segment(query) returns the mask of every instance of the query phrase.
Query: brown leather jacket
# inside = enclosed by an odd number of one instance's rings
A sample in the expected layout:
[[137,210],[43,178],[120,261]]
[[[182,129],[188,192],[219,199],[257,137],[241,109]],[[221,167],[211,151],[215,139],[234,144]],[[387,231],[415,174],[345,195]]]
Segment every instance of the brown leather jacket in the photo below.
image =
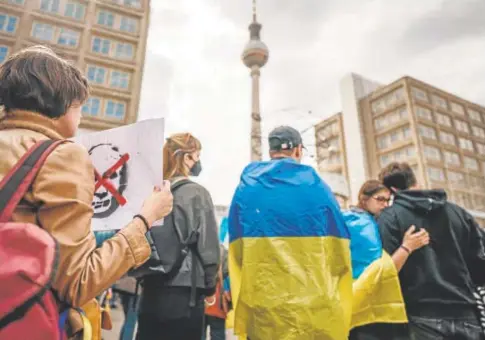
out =
[[[60,259],[57,277],[53,283],[53,288],[61,301],[75,307],[81,306],[108,288],[120,278],[130,269],[141,265],[149,258],[151,250],[145,236],[145,228],[142,222],[136,219],[131,222],[112,238],[104,242],[101,247],[97,248],[94,234],[90,229],[93,212],[91,205],[95,185],[93,165],[85,148],[73,143],[67,143],[56,148],[46,161],[30,190],[14,213],[13,220],[37,224],[51,233],[60,245]],[[17,111],[9,114],[0,121],[0,181],[28,149],[37,141],[47,139],[63,139],[55,130],[51,119],[35,113]],[[82,329],[82,319],[74,312],[70,314],[68,332],[72,335]]]

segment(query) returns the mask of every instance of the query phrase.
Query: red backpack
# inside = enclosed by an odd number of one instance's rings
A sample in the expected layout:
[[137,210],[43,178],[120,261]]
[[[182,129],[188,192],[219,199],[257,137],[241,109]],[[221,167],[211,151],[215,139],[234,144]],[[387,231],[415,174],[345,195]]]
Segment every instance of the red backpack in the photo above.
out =
[[47,339],[60,340],[67,338],[64,332],[65,315],[60,321],[59,307],[51,288],[52,281],[55,277],[59,256],[59,251],[56,242],[48,232],[34,224],[11,222],[11,216],[18,204],[25,195],[47,157],[62,141],[55,141],[47,140],[36,144],[26,153],[0,183],[0,340],[12,340],[16,339],[43,340]]

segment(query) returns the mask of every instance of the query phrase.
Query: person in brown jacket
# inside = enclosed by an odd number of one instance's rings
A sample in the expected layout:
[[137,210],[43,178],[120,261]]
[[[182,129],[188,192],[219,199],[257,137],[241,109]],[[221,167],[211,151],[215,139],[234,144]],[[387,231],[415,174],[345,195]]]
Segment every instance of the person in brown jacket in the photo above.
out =
[[[146,199],[140,212],[141,217],[136,217],[97,249],[94,233],[90,230],[93,211],[91,205],[95,189],[94,168],[85,147],[73,143],[65,143],[56,148],[43,165],[32,186],[15,212],[12,219],[16,222],[35,223],[51,233],[60,246],[60,258],[57,276],[52,287],[62,306],[80,307],[108,288],[132,268],[142,265],[150,256],[151,250],[145,234],[154,222],[166,216],[172,209],[173,200],[168,183],[154,189],[153,193]],[[75,136],[81,117],[81,108],[89,95],[89,87],[86,79],[77,68],[59,57],[50,49],[40,46],[35,46],[23,50],[9,57],[0,67],[0,104],[3,108],[3,117],[0,121],[0,181],[30,147],[39,141],[49,139],[59,140]],[[82,321],[77,312],[71,311],[67,329],[70,338],[82,334]]]

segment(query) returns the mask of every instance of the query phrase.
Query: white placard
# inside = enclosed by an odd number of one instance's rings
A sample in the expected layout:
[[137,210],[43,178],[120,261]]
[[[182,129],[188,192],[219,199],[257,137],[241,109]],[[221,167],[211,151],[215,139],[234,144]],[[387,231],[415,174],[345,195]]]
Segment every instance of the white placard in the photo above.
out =
[[92,221],[92,230],[114,230],[123,228],[131,221],[134,215],[139,213],[144,201],[153,190],[154,185],[160,186],[163,180],[163,166],[164,118],[141,121],[134,124],[104,131],[85,134],[75,137],[74,141],[85,146],[89,152],[95,168],[96,184],[95,196],[92,203],[94,214]]

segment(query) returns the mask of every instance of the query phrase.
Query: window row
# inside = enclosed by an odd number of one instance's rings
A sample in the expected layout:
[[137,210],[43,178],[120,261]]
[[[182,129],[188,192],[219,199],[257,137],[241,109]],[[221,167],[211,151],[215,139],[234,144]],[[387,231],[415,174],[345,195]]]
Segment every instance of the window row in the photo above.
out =
[[321,140],[325,140],[332,136],[338,135],[340,131],[339,128],[338,122],[334,122],[332,123],[327,125],[319,129],[317,133],[319,139]]
[[[441,113],[435,112],[436,122],[440,125],[448,127],[452,127],[452,119],[448,115]],[[426,120],[433,121],[432,114],[430,110],[422,107],[416,106],[416,112],[417,116],[421,118]],[[456,119],[454,121],[454,125],[457,130],[464,133],[470,133],[470,125],[466,122],[462,120]],[[474,136],[479,137],[485,139],[485,129],[477,126],[471,125],[471,132]]]
[[118,120],[124,120],[126,113],[126,103],[114,100],[108,99],[104,99],[99,97],[91,96],[82,108],[82,112],[84,116],[89,117],[99,117]]
[[402,148],[395,151],[384,154],[380,156],[380,164],[382,168],[392,162],[396,161],[399,162],[408,161],[416,156],[416,150],[414,146],[407,146],[409,147]]
[[[482,151],[484,147],[484,144],[476,142],[475,143],[470,139],[462,137],[456,137],[452,134],[447,132],[441,131],[439,134],[439,140],[440,142],[448,145],[457,146],[457,138],[458,140],[458,146],[463,149],[473,152],[475,151],[474,144],[475,144],[476,150],[483,155]],[[418,129],[419,134],[421,137],[433,140],[438,140],[436,130],[433,128],[425,125],[419,124]],[[476,133],[473,134],[476,135],[483,133],[485,136],[485,131],[481,128],[476,127],[477,129]]]
[[[462,166],[460,156],[458,153],[446,150],[442,151],[438,148],[430,145],[425,145],[423,148],[424,155],[427,160],[436,161],[440,161],[438,162],[444,161],[448,165],[458,167]],[[478,162],[475,167],[475,163],[474,158],[464,156],[464,162],[466,167],[475,170],[478,168]],[[480,154],[485,155],[485,144],[478,144],[481,146],[478,148]]]
[[71,0],[66,2],[59,0],[40,0],[40,10],[51,13],[60,14],[78,21],[83,21],[85,17],[86,9],[86,5],[80,2]]
[[135,18],[130,17],[114,13],[110,11],[106,10],[99,10],[97,13],[97,24],[113,29],[131,33],[138,33],[139,20]]
[[378,131],[382,130],[387,127],[395,124],[401,121],[403,121],[407,119],[408,115],[407,109],[404,107],[392,112],[386,114],[375,119],[374,122],[374,126],[376,131]]
[[[437,107],[444,110],[450,111],[461,116],[465,116],[465,107],[461,104],[450,101],[449,108],[447,100],[435,94],[431,94],[431,103]],[[419,101],[430,103],[428,95],[425,91],[416,87],[411,87],[411,93],[413,98]],[[485,117],[478,111],[471,108],[467,108],[468,115],[471,119],[476,121],[481,122],[485,121]]]
[[341,154],[338,152],[332,152],[324,158],[323,157],[322,166],[327,167],[329,166],[340,165],[342,162]]
[[92,40],[91,51],[95,53],[118,59],[129,60],[133,60],[135,52],[135,48],[133,44],[112,40],[107,38],[103,38],[95,36]]
[[73,48],[77,47],[79,42],[80,36],[80,32],[72,30],[67,28],[55,26],[47,23],[34,22],[32,29],[31,36],[39,40],[53,44],[56,44],[64,46],[73,47]]
[[403,86],[400,88],[395,90],[387,94],[380,98],[373,101],[371,105],[373,114],[378,114],[404,101],[405,95]]
[[142,6],[142,1],[140,0],[111,0],[111,2],[121,5],[136,8],[141,8]]
[[448,181],[453,187],[462,186],[469,186],[474,189],[485,188],[485,181],[482,177],[476,176],[471,175],[467,177],[464,173],[450,170],[446,170],[446,177],[445,174],[445,170],[441,168],[430,166],[426,166],[429,179],[434,182],[443,182]]
[[396,129],[377,138],[377,148],[382,150],[387,148],[399,141],[402,141],[410,138],[411,135],[409,126],[406,126],[398,129]]
[[130,83],[130,78],[131,78],[129,73],[118,70],[95,65],[88,65],[87,70],[87,77],[89,81],[95,84],[99,85],[108,86],[112,88],[116,88],[125,90],[129,89]]

